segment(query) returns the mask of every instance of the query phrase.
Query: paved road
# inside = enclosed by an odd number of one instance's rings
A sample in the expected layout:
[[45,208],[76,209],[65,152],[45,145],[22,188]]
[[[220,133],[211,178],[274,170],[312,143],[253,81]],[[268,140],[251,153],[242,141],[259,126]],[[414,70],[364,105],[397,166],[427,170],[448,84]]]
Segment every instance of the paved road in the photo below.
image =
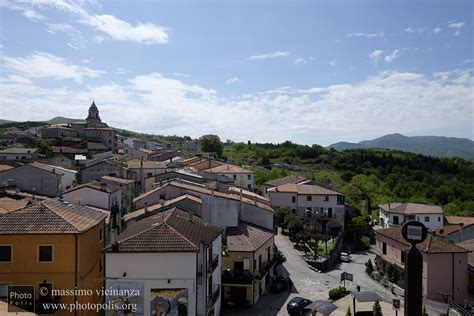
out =
[[371,261],[375,258],[375,254],[370,251],[351,254],[351,263],[338,263],[332,270],[325,273],[320,273],[313,270],[308,265],[301,257],[302,253],[296,250],[293,245],[286,236],[279,234],[275,236],[275,244],[278,248],[285,256],[287,260],[282,265],[278,267],[278,272],[289,276],[293,282],[294,287],[291,292],[287,291],[279,294],[265,293],[259,300],[255,307],[248,309],[225,310],[225,315],[262,315],[266,316],[275,315],[287,315],[286,308],[287,303],[293,296],[301,296],[308,299],[314,300],[318,299],[327,300],[329,290],[340,285],[340,276],[342,272],[348,272],[354,274],[354,282],[346,281],[346,288],[350,290],[356,290],[356,286],[359,285],[362,291],[375,291],[386,301],[391,302],[393,296],[390,291],[379,284],[369,277],[365,271],[365,263],[370,257]]

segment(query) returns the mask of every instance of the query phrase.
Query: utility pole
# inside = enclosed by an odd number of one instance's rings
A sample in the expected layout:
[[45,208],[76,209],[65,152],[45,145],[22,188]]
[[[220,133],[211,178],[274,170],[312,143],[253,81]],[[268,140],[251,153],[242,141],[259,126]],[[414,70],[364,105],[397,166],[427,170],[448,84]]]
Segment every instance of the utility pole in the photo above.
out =
[[402,234],[405,240],[406,240],[412,244],[408,251],[406,256],[405,273],[405,302],[404,306],[405,316],[422,316],[422,276],[423,260],[421,252],[417,249],[416,244],[423,242],[427,236],[427,229],[421,222],[415,221],[408,221],[402,228]]

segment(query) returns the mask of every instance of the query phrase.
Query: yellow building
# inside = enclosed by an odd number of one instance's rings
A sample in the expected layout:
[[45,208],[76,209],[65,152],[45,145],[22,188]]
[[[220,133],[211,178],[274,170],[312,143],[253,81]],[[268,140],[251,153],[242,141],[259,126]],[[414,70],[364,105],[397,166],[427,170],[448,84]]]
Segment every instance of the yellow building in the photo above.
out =
[[[96,311],[91,309],[92,305],[84,309],[87,303],[96,304],[101,302],[100,291],[103,285],[104,269],[104,262],[101,250],[104,246],[105,214],[99,211],[55,199],[48,199],[5,214],[0,216],[0,296],[6,297],[8,285],[35,285],[36,311],[40,308],[40,289],[46,288],[48,293],[44,296],[54,302],[70,304],[76,304],[74,308],[84,310],[77,310],[75,314],[69,310],[59,309],[55,315],[97,315]],[[66,295],[51,295],[59,293],[66,294],[62,290],[73,290]],[[89,291],[76,291],[75,289]]]
[[226,230],[226,254],[222,258],[222,283],[224,300],[239,305],[255,305],[270,283],[274,261],[274,254],[275,250],[274,241],[274,231],[243,222],[240,222],[238,227],[228,227]]

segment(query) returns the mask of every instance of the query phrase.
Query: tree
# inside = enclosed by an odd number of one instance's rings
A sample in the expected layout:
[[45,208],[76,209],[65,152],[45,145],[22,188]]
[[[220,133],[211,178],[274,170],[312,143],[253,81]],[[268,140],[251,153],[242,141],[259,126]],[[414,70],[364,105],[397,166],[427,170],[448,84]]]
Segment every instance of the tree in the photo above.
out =
[[39,139],[34,140],[33,145],[35,149],[36,147],[41,154],[45,154],[51,150],[53,145],[53,142],[50,140],[46,140],[42,138],[37,138]]
[[203,152],[214,152],[219,157],[221,157],[223,153],[223,145],[219,137],[220,136],[210,134],[208,135],[204,135],[200,137],[201,148]]
[[376,300],[373,306],[373,316],[383,316],[382,310],[379,300]]

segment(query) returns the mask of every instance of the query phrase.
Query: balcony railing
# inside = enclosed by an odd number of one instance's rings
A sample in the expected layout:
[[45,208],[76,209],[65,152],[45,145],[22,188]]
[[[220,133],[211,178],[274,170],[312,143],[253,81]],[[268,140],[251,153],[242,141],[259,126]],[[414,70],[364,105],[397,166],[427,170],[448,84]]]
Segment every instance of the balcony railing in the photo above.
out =
[[239,274],[223,273],[222,276],[222,283],[225,284],[252,284],[253,276],[249,273]]
[[212,294],[208,297],[208,301],[207,304],[208,310],[211,310],[214,306],[217,300],[219,299],[220,295],[220,286],[218,285],[214,285],[214,290]]
[[207,272],[209,273],[213,273],[216,268],[217,268],[218,264],[218,255],[213,255],[213,257],[210,263],[207,268]]

